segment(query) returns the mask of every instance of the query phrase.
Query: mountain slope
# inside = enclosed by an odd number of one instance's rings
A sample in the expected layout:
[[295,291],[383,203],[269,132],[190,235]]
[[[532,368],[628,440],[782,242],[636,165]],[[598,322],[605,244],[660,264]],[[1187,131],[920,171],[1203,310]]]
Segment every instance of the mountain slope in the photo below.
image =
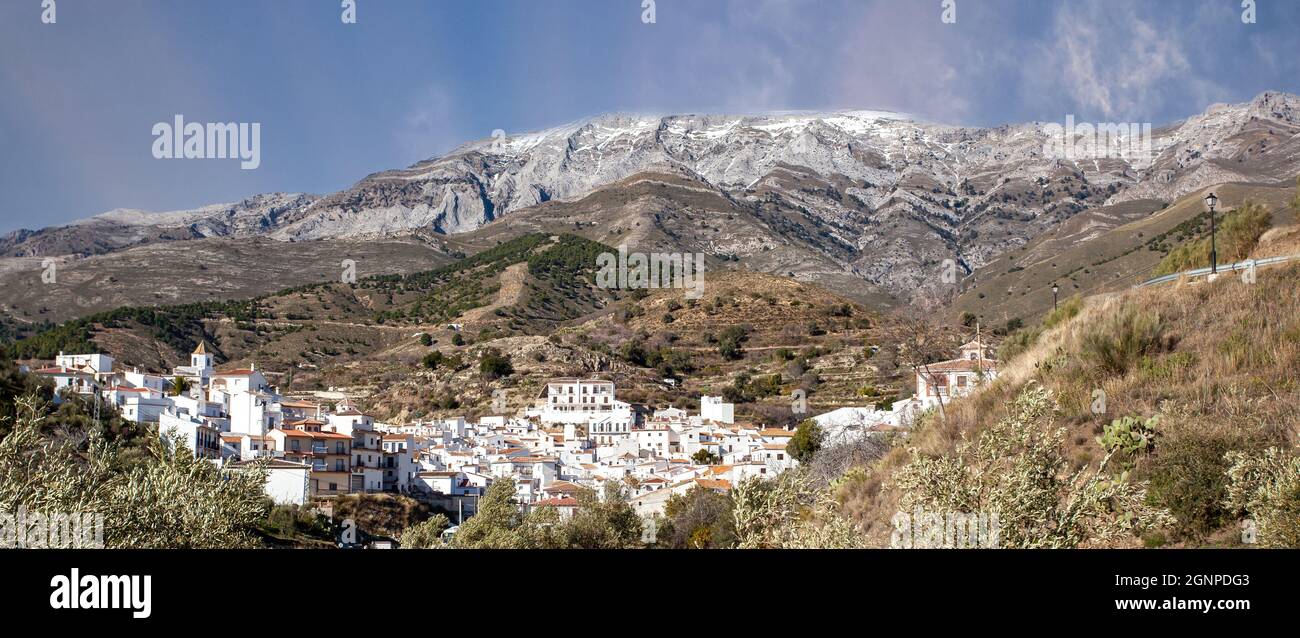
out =
[[[1068,160],[1046,156],[1052,126],[1036,122],[983,129],[932,124],[899,114],[864,111],[751,115],[606,115],[535,133],[480,140],[405,169],[374,173],[346,190],[323,196],[265,195],[238,204],[153,216],[121,211],[65,227],[13,233],[0,241],[0,254],[20,257],[140,250],[142,245],[216,237],[265,237],[285,241],[332,239],[360,241],[431,232],[482,246],[473,236],[514,236],[543,224],[555,213],[624,221],[658,214],[654,231],[640,237],[635,225],[617,238],[644,252],[660,247],[709,253],[714,261],[746,260],[745,268],[809,278],[863,298],[893,296],[909,300],[945,295],[939,272],[952,259],[964,276],[1090,210],[1129,222],[1156,206],[1219,183],[1281,184],[1300,172],[1300,97],[1270,91],[1245,104],[1211,106],[1204,114],[1152,131],[1151,158],[1127,153],[1110,159]],[[690,223],[662,222],[672,212]],[[32,271],[31,261],[3,269]],[[739,220],[733,237],[718,236]],[[657,181],[670,186],[651,193]]]
[[[976,394],[950,403],[943,418],[934,413],[914,430],[906,444],[926,459],[953,453],[963,441],[973,441],[1012,411],[1011,402],[1029,387],[1041,387],[1050,391],[1059,410],[1051,416],[1052,427],[1064,428],[1062,476],[1089,466],[1094,468],[1107,455],[1099,439],[1114,422],[1149,424],[1147,444],[1111,458],[1110,471],[1145,486],[1148,504],[1167,510],[1175,520],[1166,528],[1112,542],[1118,546],[1181,544],[1189,546],[1240,546],[1242,519],[1263,514],[1237,511],[1227,506],[1229,451],[1253,456],[1271,446],[1290,456],[1300,451],[1300,294],[1300,264],[1260,270],[1254,284],[1229,275],[1212,282],[1176,283],[1088,297],[1064,310],[1020,354],[1003,363],[997,380]],[[901,446],[855,481],[845,481],[838,497],[880,543],[887,544],[901,493],[888,482],[912,457]],[[1295,249],[1297,227],[1280,229],[1252,255],[1257,259],[1277,249]],[[1287,494],[1294,505],[1299,494]]]

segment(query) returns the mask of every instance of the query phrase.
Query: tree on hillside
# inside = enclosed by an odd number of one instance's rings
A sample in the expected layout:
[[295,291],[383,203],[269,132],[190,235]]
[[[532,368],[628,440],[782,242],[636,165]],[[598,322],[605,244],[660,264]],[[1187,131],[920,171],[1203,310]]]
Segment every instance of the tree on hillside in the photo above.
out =
[[821,447],[824,436],[820,426],[811,419],[806,419],[799,424],[794,435],[787,444],[785,451],[802,464],[810,462]]
[[[912,307],[905,311],[887,332],[887,340],[893,343],[897,351],[899,362],[904,366],[923,375],[928,381],[936,378],[929,368],[931,364],[950,359],[957,345],[948,330],[933,319],[936,313],[931,309]],[[946,418],[944,401],[940,394],[939,399],[940,417]]]
[[748,340],[748,330],[742,326],[730,326],[722,331],[718,338],[718,347],[719,353],[724,359],[731,360],[737,360],[743,358],[744,354],[742,346],[744,342]]
[[494,348],[488,348],[482,355],[480,361],[480,372],[485,379],[493,380],[505,377],[513,374],[514,370],[509,358],[502,355],[499,351]]

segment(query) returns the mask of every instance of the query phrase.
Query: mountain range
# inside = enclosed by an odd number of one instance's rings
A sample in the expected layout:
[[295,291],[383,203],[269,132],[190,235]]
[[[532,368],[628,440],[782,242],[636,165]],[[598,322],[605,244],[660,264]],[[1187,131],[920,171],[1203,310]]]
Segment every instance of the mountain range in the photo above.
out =
[[[371,250],[382,254],[358,267],[368,274],[411,272],[431,268],[530,232],[566,232],[636,251],[702,252],[712,268],[741,269],[796,278],[881,307],[919,300],[950,301],[972,286],[972,276],[1017,249],[1056,236],[1053,251],[1075,248],[1210,186],[1228,182],[1274,189],[1300,175],[1300,96],[1269,91],[1244,104],[1211,106],[1199,115],[1151,130],[1150,155],[1073,161],[1048,155],[1054,124],[1039,122],[977,128],[929,123],[904,114],[872,111],[743,115],[604,115],[530,134],[493,136],[403,169],[378,172],[339,192],[323,195],[272,193],[198,209],[163,213],[119,209],[62,226],[16,231],[0,238],[0,273],[34,280],[0,295],[0,310],[20,321],[60,320],[119,304],[191,301],[254,295],[334,276],[342,252]],[[217,268],[251,239],[263,248],[242,253],[238,270],[256,273],[295,255],[299,267],[232,283],[176,275],[163,296],[131,285],[139,268],[184,266],[187,255],[208,252],[203,269]],[[81,285],[93,287],[96,294],[69,293],[66,305],[38,285],[44,259],[53,258]],[[957,265],[958,285],[941,278],[946,259]],[[403,246],[403,257],[384,260],[387,245]]]

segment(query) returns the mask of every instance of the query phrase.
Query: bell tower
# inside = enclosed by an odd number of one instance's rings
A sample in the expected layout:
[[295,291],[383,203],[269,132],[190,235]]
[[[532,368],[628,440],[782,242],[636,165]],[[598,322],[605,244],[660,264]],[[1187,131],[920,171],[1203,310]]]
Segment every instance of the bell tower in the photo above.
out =
[[206,342],[202,341],[191,355],[191,367],[199,371],[211,370],[213,362],[213,355],[207,352],[206,347]]

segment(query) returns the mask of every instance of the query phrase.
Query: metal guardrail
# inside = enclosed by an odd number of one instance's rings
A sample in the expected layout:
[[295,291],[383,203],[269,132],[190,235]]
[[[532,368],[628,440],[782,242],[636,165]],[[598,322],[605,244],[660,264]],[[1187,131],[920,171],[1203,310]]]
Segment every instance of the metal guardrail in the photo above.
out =
[[[1300,255],[1272,257],[1255,260],[1248,260],[1233,264],[1222,264],[1218,269],[1220,273],[1229,272],[1235,272],[1248,270],[1253,266],[1257,268],[1276,265],[1283,263],[1300,259]],[[1173,281],[1186,277],[1200,277],[1212,274],[1212,268],[1207,267],[1198,269],[1190,270],[1155,278],[1136,285],[1137,288]]]

